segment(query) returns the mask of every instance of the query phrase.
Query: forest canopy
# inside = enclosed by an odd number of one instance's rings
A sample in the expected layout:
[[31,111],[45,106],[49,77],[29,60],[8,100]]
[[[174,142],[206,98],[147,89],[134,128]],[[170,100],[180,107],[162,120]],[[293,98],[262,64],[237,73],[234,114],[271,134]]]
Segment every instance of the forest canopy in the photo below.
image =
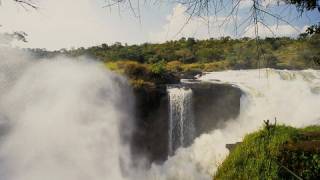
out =
[[316,33],[310,35],[303,33],[297,38],[281,37],[261,39],[258,43],[261,48],[257,49],[257,43],[255,39],[246,37],[238,39],[233,39],[229,37],[223,37],[216,39],[199,40],[192,38],[182,38],[179,40],[156,44],[146,43],[139,45],[132,45],[122,44],[118,42],[110,45],[104,44],[87,48],[80,48],[67,50],[65,49],[50,52],[42,49],[28,49],[39,57],[53,56],[57,54],[62,54],[75,57],[85,55],[107,63],[110,62],[133,61],[143,64],[153,64],[161,62],[171,65],[185,64],[188,66],[194,66],[194,69],[198,69],[202,70],[204,64],[211,64],[214,68],[205,68],[205,70],[243,69],[270,67],[268,68],[291,69],[318,68],[317,60],[320,56],[320,35]]

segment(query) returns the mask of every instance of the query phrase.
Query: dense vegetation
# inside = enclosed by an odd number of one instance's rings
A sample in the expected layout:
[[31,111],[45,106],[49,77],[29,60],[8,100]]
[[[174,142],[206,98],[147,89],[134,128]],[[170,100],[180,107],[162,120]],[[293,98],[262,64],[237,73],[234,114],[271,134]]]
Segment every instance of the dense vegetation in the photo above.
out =
[[133,61],[145,64],[153,64],[162,61],[166,63],[174,61],[184,64],[190,64],[194,63],[201,64],[221,64],[218,69],[233,69],[248,68],[267,67],[280,68],[297,69],[313,67],[320,68],[314,64],[314,58],[320,57],[320,35],[316,34],[309,36],[303,32],[297,39],[292,39],[287,37],[275,38],[266,38],[261,40],[257,43],[254,39],[247,38],[237,39],[232,39],[229,37],[223,37],[219,39],[197,40],[190,38],[183,38],[177,41],[170,41],[160,44],[150,44],[146,43],[141,45],[124,45],[117,43],[110,45],[105,44],[88,48],[81,48],[69,50],[64,50],[49,52],[39,49],[32,49],[40,56],[50,56],[61,53],[72,56],[77,56],[86,55],[105,62],[124,61]]
[[30,49],[38,58],[47,57],[51,57],[60,54],[75,57],[85,55],[103,62],[111,69],[126,74],[136,86],[145,85],[152,86],[155,84],[169,83],[172,75],[178,75],[195,72],[208,71],[216,71],[230,69],[241,69],[262,68],[267,67],[281,69],[302,69],[309,68],[320,69],[320,34],[316,33],[311,34],[303,33],[298,38],[294,39],[288,37],[274,38],[266,38],[259,41],[250,38],[232,39],[229,37],[223,37],[219,39],[197,40],[190,38],[185,38],[175,41],[170,41],[160,44],[123,45],[119,42],[112,45],[105,44],[88,48],[80,48],[76,49],[55,51],[51,52],[41,49]]
[[281,125],[279,126],[274,126],[271,128],[264,128],[257,132],[252,133],[246,136],[241,144],[236,147],[219,167],[214,179],[295,179],[294,175],[289,172],[290,171],[299,177],[305,179],[320,179],[320,126],[313,126],[301,129]]

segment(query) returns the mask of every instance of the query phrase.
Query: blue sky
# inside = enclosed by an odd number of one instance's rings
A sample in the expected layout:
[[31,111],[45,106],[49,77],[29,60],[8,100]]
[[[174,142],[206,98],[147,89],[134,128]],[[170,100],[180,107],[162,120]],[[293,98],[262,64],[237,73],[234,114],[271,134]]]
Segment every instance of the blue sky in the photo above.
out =
[[[115,42],[119,42],[131,44],[140,44],[146,42],[163,42],[167,40],[178,39],[182,37],[194,37],[199,39],[214,38],[223,36],[240,37],[247,36],[254,37],[253,27],[244,25],[235,32],[235,21],[239,25],[250,13],[251,0],[242,0],[239,10],[238,16],[232,16],[230,21],[223,23],[230,9],[223,10],[218,14],[209,14],[209,17],[200,18],[195,17],[185,26],[181,32],[179,31],[189,16],[185,11],[186,7],[166,1],[156,1],[140,2],[140,11],[137,11],[137,0],[132,2],[135,9],[136,15],[140,13],[140,19],[134,16],[134,14],[127,4],[123,4],[119,7],[103,8],[108,2],[107,0],[38,0],[34,2],[40,7],[37,11],[31,9],[27,10],[9,0],[1,2],[0,11],[0,16],[1,32],[20,31],[25,31],[28,35],[28,43],[15,42],[14,45],[23,47],[46,48],[50,50],[56,49],[78,47],[86,47],[96,45],[103,43],[113,44]],[[259,27],[259,35],[263,37],[268,36],[295,36],[304,30],[309,25],[320,21],[320,12],[308,12],[300,17],[294,6],[279,5],[273,0],[268,0],[263,4],[275,13],[284,17],[292,25],[289,25],[281,21],[277,22],[271,17],[265,17],[264,22],[267,23],[274,34],[260,24]]]

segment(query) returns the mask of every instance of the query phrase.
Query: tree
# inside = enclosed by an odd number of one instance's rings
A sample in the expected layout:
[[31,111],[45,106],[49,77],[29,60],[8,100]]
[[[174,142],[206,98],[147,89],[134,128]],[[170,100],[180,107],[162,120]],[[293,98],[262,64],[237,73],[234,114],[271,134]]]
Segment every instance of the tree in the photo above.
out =
[[320,34],[320,22],[319,24],[313,25],[307,28],[306,33],[311,35],[316,34]]
[[[20,5],[24,8],[27,9],[27,8],[38,9],[38,6],[31,0],[12,0],[15,2]],[[1,4],[1,0],[0,2]]]
[[193,38],[188,38],[186,44],[187,48],[192,49],[192,48],[196,43],[195,39]]
[[286,3],[295,5],[298,9],[302,12],[306,10],[309,11],[309,10],[313,10],[317,8],[320,13],[320,3],[319,5],[318,0],[284,0]]
[[175,52],[175,53],[179,58],[179,60],[185,63],[190,63],[194,62],[195,58],[194,55],[189,49],[185,48],[183,49],[181,49]]
[[202,61],[205,62],[218,61],[223,59],[224,58],[223,55],[223,50],[222,52],[221,48],[203,48],[199,49],[196,53],[197,57]]

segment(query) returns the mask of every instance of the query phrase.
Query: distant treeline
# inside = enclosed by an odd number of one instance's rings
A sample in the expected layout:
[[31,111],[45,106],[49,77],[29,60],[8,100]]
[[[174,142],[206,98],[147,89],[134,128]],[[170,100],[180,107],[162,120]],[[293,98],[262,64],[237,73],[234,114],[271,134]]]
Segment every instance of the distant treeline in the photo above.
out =
[[63,49],[58,51],[47,51],[43,49],[30,49],[35,55],[41,58],[54,56],[58,54],[62,54],[75,57],[85,55],[106,62],[133,61],[143,64],[167,63],[174,62],[180,64],[212,64],[212,66],[220,66],[216,69],[239,69],[262,68],[266,67],[284,69],[299,69],[312,68],[319,69],[320,67],[318,63],[320,55],[320,34],[308,35],[304,33],[295,39],[287,37],[267,38],[257,40],[250,38],[233,39],[229,37],[224,37],[217,39],[197,40],[193,38],[182,38],[179,40],[156,44],[145,43],[140,45],[130,45],[118,43],[118,42],[111,45],[105,44],[87,48],[80,48],[68,50]]

